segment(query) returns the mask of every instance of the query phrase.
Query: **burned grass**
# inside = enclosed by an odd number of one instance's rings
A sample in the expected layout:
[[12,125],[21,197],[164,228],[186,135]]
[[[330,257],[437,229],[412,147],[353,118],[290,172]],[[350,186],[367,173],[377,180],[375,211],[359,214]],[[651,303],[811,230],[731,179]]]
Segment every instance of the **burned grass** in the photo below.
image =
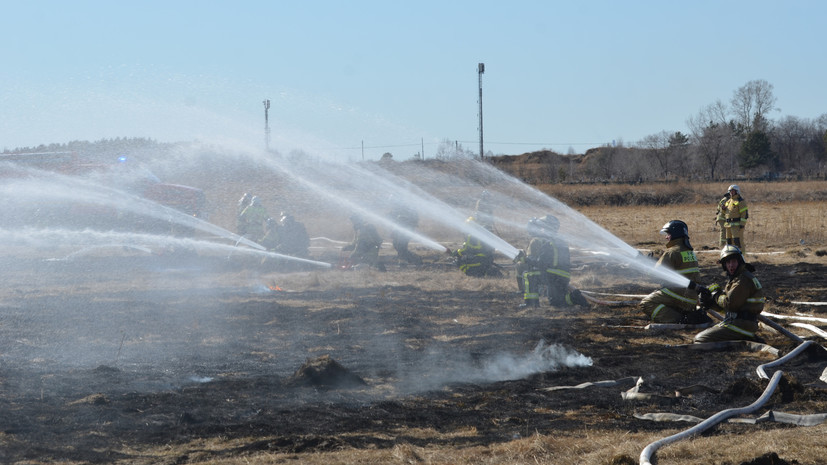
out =
[[[0,337],[0,400],[2,461],[8,463],[279,463],[290,460],[306,463],[633,463],[647,444],[692,425],[638,419],[640,413],[671,412],[705,418],[721,410],[751,404],[765,387],[754,368],[777,357],[747,350],[699,351],[691,346],[693,330],[649,331],[635,306],[519,309],[514,278],[472,280],[441,264],[435,255],[426,270],[391,268],[387,273],[330,270],[282,274],[275,270],[214,269],[201,272],[203,283],[180,271],[132,270],[129,281],[84,263],[84,280],[76,268],[41,269],[28,288],[5,289]],[[723,424],[694,440],[667,447],[657,454],[663,463],[765,463],[773,453],[787,463],[820,463],[825,425],[805,428],[767,422],[753,425]],[[789,300],[823,298],[823,264],[802,265],[786,254],[762,260],[759,277],[770,288],[773,310],[789,312]],[[804,414],[827,412],[827,394],[816,382],[825,364],[819,357],[802,357],[783,367],[785,379],[764,409]],[[590,364],[549,366],[512,378],[485,372],[495,365],[501,370],[523,363],[540,342],[589,358]],[[580,274],[602,292],[621,294],[645,292],[647,287],[613,279],[582,265]],[[639,399],[622,398],[629,385],[571,388],[581,383],[640,377]],[[795,346],[783,336],[764,331],[767,342],[785,354]],[[706,388],[679,396],[674,394],[698,383]],[[705,263],[704,275],[715,276],[715,263]],[[221,287],[205,288],[203,282],[223,283]]]

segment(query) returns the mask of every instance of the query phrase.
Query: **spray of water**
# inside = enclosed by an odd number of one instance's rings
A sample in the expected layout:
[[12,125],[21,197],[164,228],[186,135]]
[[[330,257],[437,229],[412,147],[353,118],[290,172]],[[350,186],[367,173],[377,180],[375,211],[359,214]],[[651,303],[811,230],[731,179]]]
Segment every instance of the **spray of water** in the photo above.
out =
[[128,232],[83,230],[31,229],[0,229],[0,242],[9,247],[23,247],[33,249],[67,248],[76,250],[62,257],[55,257],[46,259],[52,261],[65,261],[86,255],[98,250],[126,248],[148,254],[152,254],[165,250],[190,250],[205,254],[211,253],[224,256],[237,254],[272,258],[326,268],[332,267],[329,263],[306,259],[263,250],[240,247],[209,241],[190,238]]
[[432,194],[445,198],[460,192],[480,194],[483,190],[487,192],[491,202],[496,206],[493,217],[501,235],[517,232],[524,238],[529,218],[550,214],[556,216],[561,224],[558,236],[572,246],[572,254],[580,254],[583,258],[596,257],[603,262],[622,265],[630,270],[668,284],[684,287],[689,283],[688,279],[674,271],[663,267],[654,268],[654,260],[644,255],[576,210],[486,163],[468,159],[462,166],[465,177],[457,177],[424,168],[414,175]]
[[[475,235],[507,257],[514,258],[520,250],[511,243],[519,239],[525,240],[525,224],[530,217],[552,213],[562,221],[561,234],[582,254],[593,254],[651,272],[652,260],[640,257],[636,250],[564,204],[481,162],[470,161],[462,165],[463,173],[447,174],[418,164],[406,165],[406,172],[400,173],[375,164],[286,163],[270,154],[254,154],[246,156],[271,171],[304,187],[307,193],[337,206],[345,213],[357,213],[387,228],[406,229],[388,217],[389,198],[408,204],[424,218],[454,234]],[[38,173],[38,180],[19,179],[4,185],[0,190],[0,198],[6,205],[27,207],[37,203],[58,202],[62,199],[106,206],[173,223],[249,246],[244,248],[202,240],[158,235],[85,229],[71,230],[58,227],[46,228],[12,228],[0,230],[0,241],[11,246],[43,248],[55,247],[76,248],[73,252],[55,257],[70,261],[95,248],[127,246],[143,254],[156,247],[172,246],[222,254],[246,253],[292,260],[296,258],[264,252],[259,245],[219,227],[126,193],[88,181],[51,174]],[[587,357],[559,346],[542,342],[529,354],[499,353],[478,361],[453,351],[450,357],[443,353],[418,365],[417,373],[431,373],[432,387],[448,382],[485,382],[520,378],[537,372],[552,371],[562,366],[588,366],[592,361]],[[496,205],[495,220],[497,226],[508,230],[491,232],[473,223],[466,222],[474,201],[483,189],[490,192]],[[419,231],[407,230],[414,240],[434,250],[445,250],[444,246],[435,238]],[[662,270],[664,281],[684,282],[685,278]],[[298,362],[306,357],[307,352],[299,350],[293,356]],[[301,348],[302,331],[294,333],[297,348]],[[52,192],[43,192],[43,178],[47,178]],[[326,263],[307,260],[308,264],[329,268]]]
[[[0,200],[3,204],[3,208],[8,216],[26,216],[29,221],[33,211],[40,209],[48,211],[48,219],[49,226],[56,221],[66,223],[79,219],[72,216],[72,209],[79,205],[106,207],[112,211],[103,214],[115,217],[125,212],[141,217],[154,219],[166,224],[189,228],[207,233],[261,250],[266,250],[263,246],[218,226],[182,212],[112,187],[104,186],[82,178],[37,170],[12,166],[11,169],[27,176],[10,182],[0,187]],[[95,218],[84,219],[83,227],[88,226],[90,219],[94,224]],[[91,216],[100,212],[89,212]]]

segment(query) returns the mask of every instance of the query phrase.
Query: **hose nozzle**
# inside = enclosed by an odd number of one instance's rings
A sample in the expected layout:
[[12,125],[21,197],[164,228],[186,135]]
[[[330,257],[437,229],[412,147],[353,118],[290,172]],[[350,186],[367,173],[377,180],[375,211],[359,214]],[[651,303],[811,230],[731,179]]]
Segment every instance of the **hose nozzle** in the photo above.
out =
[[704,286],[693,281],[690,281],[687,287],[687,289],[696,291],[700,294],[711,294],[711,293],[708,288]]

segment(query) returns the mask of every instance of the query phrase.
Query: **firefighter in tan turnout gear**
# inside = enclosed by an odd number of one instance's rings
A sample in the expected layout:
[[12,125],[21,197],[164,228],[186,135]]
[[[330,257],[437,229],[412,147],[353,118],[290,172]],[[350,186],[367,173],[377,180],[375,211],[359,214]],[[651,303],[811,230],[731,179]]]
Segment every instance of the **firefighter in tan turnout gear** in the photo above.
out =
[[730,198],[724,203],[723,208],[725,218],[726,240],[726,245],[733,245],[739,248],[741,253],[745,253],[743,237],[744,230],[749,216],[747,203],[741,195],[739,186],[734,184],[729,186],[728,191]]
[[[697,309],[696,305],[698,297],[697,291],[680,286],[665,286],[660,289],[651,293],[642,300],[640,305],[642,310],[654,323],[695,324],[707,323],[711,321],[704,311]],[[688,227],[682,220],[672,220],[665,224],[660,231],[667,238],[667,249],[657,262],[655,268],[663,267],[672,270],[696,283],[700,277],[699,265],[692,246],[689,241]]]
[[736,340],[762,341],[756,334],[758,327],[758,317],[763,310],[765,302],[762,286],[752,273],[754,267],[744,261],[743,255],[737,247],[727,244],[721,251],[719,263],[727,274],[728,280],[722,291],[717,285],[710,286],[709,291],[700,293],[700,301],[704,307],[724,312],[725,319],[716,325],[697,334],[693,340],[697,343]]

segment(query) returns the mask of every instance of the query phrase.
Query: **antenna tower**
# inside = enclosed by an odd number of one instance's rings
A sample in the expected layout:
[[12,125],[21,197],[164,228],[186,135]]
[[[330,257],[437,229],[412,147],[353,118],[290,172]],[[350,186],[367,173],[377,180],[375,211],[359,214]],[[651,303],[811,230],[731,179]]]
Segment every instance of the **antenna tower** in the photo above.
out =
[[479,63],[478,66],[479,93],[479,133],[480,153],[480,157],[481,161],[484,157],[483,136],[483,114],[482,91],[482,76],[485,70],[485,66],[484,63]]
[[269,117],[268,113],[270,108],[270,100],[266,98],[263,102],[264,107],[265,125],[265,148],[269,153],[270,147],[270,136]]

